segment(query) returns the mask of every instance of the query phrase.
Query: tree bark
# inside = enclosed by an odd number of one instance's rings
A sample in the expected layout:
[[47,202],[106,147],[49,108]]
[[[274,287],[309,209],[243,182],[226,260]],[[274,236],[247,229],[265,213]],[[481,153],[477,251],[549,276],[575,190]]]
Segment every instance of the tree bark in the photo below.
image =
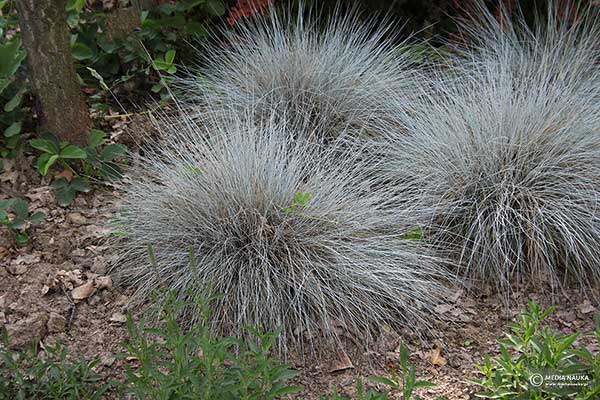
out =
[[87,133],[91,126],[91,122],[88,109],[77,78],[70,47],[70,34],[66,21],[67,17],[65,7],[68,0],[16,0],[23,42],[28,54],[29,74],[34,94],[39,105],[38,116],[41,121],[43,129],[56,135],[62,140],[80,144],[85,143]]

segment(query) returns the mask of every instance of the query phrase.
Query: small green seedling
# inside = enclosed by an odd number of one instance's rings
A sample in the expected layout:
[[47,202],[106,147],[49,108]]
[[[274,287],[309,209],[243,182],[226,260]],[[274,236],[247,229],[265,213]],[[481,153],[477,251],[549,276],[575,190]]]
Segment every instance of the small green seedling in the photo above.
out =
[[422,227],[418,226],[412,229],[402,237],[406,238],[404,239],[415,240],[422,240],[424,237],[424,232]]
[[6,227],[13,235],[16,241],[19,245],[23,245],[29,240],[29,236],[26,230],[26,224],[27,222],[31,224],[39,222],[45,218],[45,214],[41,212],[30,214],[28,205],[25,200],[18,198],[10,198],[0,201],[0,223]]
[[[370,381],[387,385],[393,390],[403,392],[403,399],[413,399],[413,393],[414,389],[426,387],[432,387],[436,386],[432,382],[416,380],[415,375],[415,370],[414,366],[409,364],[409,359],[408,348],[403,342],[400,346],[399,365],[398,371],[392,369],[390,378],[379,376],[368,377]],[[416,400],[420,400],[420,396],[414,396]]]
[[287,214],[291,214],[296,213],[297,209],[305,207],[308,203],[312,197],[312,194],[308,192],[297,192],[294,197],[294,198],[289,207],[283,208],[283,211]]

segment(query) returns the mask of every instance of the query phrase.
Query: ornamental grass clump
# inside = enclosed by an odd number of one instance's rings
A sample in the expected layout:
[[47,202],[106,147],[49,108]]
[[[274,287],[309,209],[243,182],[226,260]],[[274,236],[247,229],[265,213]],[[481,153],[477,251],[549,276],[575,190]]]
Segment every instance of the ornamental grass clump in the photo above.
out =
[[[279,351],[306,344],[315,349],[338,344],[341,336],[349,335],[365,347],[384,322],[394,327],[407,326],[420,333],[427,328],[432,308],[445,298],[445,288],[438,281],[447,277],[443,263],[432,255],[419,239],[409,235],[419,220],[418,212],[409,210],[394,211],[389,205],[394,192],[373,182],[363,151],[350,152],[340,161],[336,149],[307,140],[290,140],[294,133],[306,128],[274,122],[257,126],[248,116],[230,115],[226,126],[213,123],[198,126],[191,117],[180,116],[176,126],[167,120],[160,123],[166,142],[144,150],[145,155],[137,160],[138,170],[129,174],[116,227],[118,240],[115,244],[119,257],[113,273],[135,288],[134,301],[145,301],[156,288],[164,286],[176,291],[190,303],[182,317],[191,321],[198,317],[195,300],[222,294],[212,305],[211,327],[219,333],[243,337],[245,325],[269,330],[283,328],[279,343]],[[153,257],[148,257],[148,244],[152,246]]]
[[[195,111],[199,119],[209,113],[228,115],[232,112],[254,111],[253,119],[268,123],[275,116],[284,122],[294,125],[310,123],[302,134],[310,137],[320,133],[335,139],[342,133],[353,138],[378,136],[380,131],[403,128],[396,106],[408,104],[420,87],[419,72],[414,61],[420,47],[398,40],[399,27],[388,21],[377,24],[372,20],[365,19],[355,10],[324,18],[319,11],[280,11],[272,9],[267,15],[238,21],[234,30],[224,32],[225,44],[217,48],[210,46],[201,50],[201,68],[178,82],[184,99]],[[314,129],[325,125],[326,129]]]
[[600,281],[600,83],[599,63],[600,57],[598,13],[589,8],[586,13],[558,18],[552,9],[546,22],[531,29],[520,18],[513,22],[506,16],[499,22],[485,11],[479,10],[483,17],[467,30],[471,45],[457,49],[457,56],[436,75],[432,86],[438,88],[435,94],[424,94],[415,102],[407,122],[409,134],[392,136],[387,144],[390,174],[404,187],[411,186],[420,193],[422,208],[432,210],[430,233],[436,240],[440,249],[453,249],[463,265],[462,273],[468,277],[485,280],[506,291],[514,281],[549,282],[559,285],[571,278],[585,289]]

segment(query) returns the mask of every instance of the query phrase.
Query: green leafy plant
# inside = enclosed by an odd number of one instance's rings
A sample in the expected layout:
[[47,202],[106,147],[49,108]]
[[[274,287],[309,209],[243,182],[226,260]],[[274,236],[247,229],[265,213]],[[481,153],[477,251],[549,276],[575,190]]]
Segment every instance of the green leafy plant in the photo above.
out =
[[16,242],[20,245],[27,243],[29,236],[27,232],[27,223],[31,224],[39,222],[45,218],[45,214],[41,212],[30,214],[28,202],[20,198],[8,198],[10,199],[0,200],[0,224],[4,225],[13,235]]
[[56,198],[59,205],[63,207],[70,205],[77,195],[77,193],[88,193],[91,189],[89,185],[83,178],[79,177],[75,177],[69,182],[65,177],[60,177],[60,178],[52,182],[51,186],[55,191]]
[[71,400],[98,400],[114,383],[101,384],[101,378],[93,373],[93,369],[99,364],[98,358],[87,362],[84,358],[77,361],[67,361],[68,350],[58,342],[55,346],[45,345],[43,349],[46,354],[44,358],[38,356],[38,348],[35,346],[23,352],[16,352],[8,349],[8,336],[4,330],[3,339],[4,344],[0,349],[0,400],[26,399]]
[[188,330],[184,330],[177,321],[183,305],[173,291],[163,291],[154,298],[160,305],[159,314],[163,323],[158,327],[149,327],[143,320],[136,324],[129,315],[128,322],[129,341],[126,345],[125,357],[132,357],[137,360],[137,368],[128,367],[127,376],[129,384],[125,391],[140,398],[163,399],[272,399],[301,389],[284,383],[298,374],[269,355],[279,331],[268,333],[258,329],[247,328],[255,336],[256,341],[247,341],[226,337],[217,337],[212,334],[208,325],[208,306],[201,304],[203,319]]
[[[415,370],[414,366],[409,363],[409,355],[407,346],[402,342],[400,346],[399,363],[399,369],[390,371],[390,377],[378,376],[372,376],[367,379],[372,382],[385,385],[390,388],[388,392],[382,392],[371,389],[365,391],[363,384],[361,380],[357,380],[357,389],[356,400],[389,400],[391,393],[402,393],[402,400],[421,400],[419,396],[414,395],[414,390],[418,388],[429,387],[433,387],[436,385],[431,382],[416,379]],[[331,397],[321,396],[321,400],[348,400],[348,398],[337,393],[337,389],[334,387],[334,392]]]
[[[86,9],[84,0],[70,0],[67,6],[68,20],[72,30],[72,52],[78,64],[78,70],[83,82],[88,85],[97,86],[104,91],[126,83],[131,87],[138,88],[148,84],[148,88],[153,92],[159,94],[162,100],[166,100],[170,97],[167,88],[170,76],[178,70],[174,64],[176,52],[190,50],[180,44],[193,37],[206,35],[205,22],[211,18],[222,16],[226,10],[222,0],[182,0],[174,2],[165,2],[155,7],[129,15],[124,25],[133,24],[126,34],[115,34],[115,27],[110,14],[119,11],[113,10],[94,10]],[[121,11],[136,9],[127,1],[123,1]],[[95,108],[102,108],[98,101]]]
[[[413,399],[413,393],[415,388],[432,387],[436,386],[432,382],[415,379],[415,370],[414,366],[409,364],[409,359],[408,348],[403,342],[400,346],[399,363],[399,370],[391,370],[391,377],[374,376],[369,378],[371,381],[384,384],[390,387],[392,390],[401,392],[404,400]],[[418,400],[421,397],[415,396],[414,398]]]
[[[356,389],[358,389],[354,400],[388,400],[389,396],[384,393],[378,392],[372,389],[365,391],[362,381],[358,379]],[[348,400],[350,399],[346,396],[339,394],[337,389],[338,388],[334,387],[333,392],[330,396],[321,396],[320,399],[323,400]]]
[[[485,355],[484,364],[477,367],[484,377],[472,381],[487,389],[485,393],[478,394],[479,397],[509,399],[563,399],[567,398],[582,399],[592,399],[600,393],[600,356],[591,354],[586,348],[574,348],[574,342],[583,335],[577,332],[567,336],[542,325],[544,319],[553,311],[554,307],[543,310],[534,302],[530,300],[528,309],[520,314],[518,322],[509,324],[510,333],[505,334],[505,338],[498,340],[500,347],[500,356],[493,358]],[[555,386],[546,384],[544,376],[551,375],[573,375],[582,374],[592,378],[590,384],[576,388]],[[600,341],[600,324],[597,323],[595,337]]]
[[42,176],[46,175],[51,166],[58,163],[70,170],[73,170],[68,161],[69,160],[85,159],[87,156],[86,152],[78,146],[64,142],[60,142],[54,135],[46,133],[40,138],[33,139],[29,142],[32,147],[42,152],[37,161],[38,170]]
[[96,177],[109,180],[114,180],[122,178],[122,170],[115,160],[127,152],[127,147],[116,143],[106,144],[105,133],[99,130],[92,130],[88,138],[88,146],[83,149],[67,142],[61,142],[52,134],[44,134],[39,138],[30,140],[30,146],[42,152],[37,161],[38,170],[42,176],[45,176],[53,165],[61,165],[72,173],[75,177],[70,180],[65,177],[60,177],[53,182],[52,186],[56,191],[56,195],[59,205],[65,207],[72,203],[78,192],[88,193],[91,189],[87,181],[88,177]]
[[28,91],[23,72],[26,53],[22,46],[20,36],[14,29],[17,23],[16,15],[11,1],[0,1],[0,106],[2,110],[0,114],[0,163],[2,158],[14,158],[21,142],[21,133],[24,115],[21,106],[24,97]]
[[85,150],[87,155],[84,170],[85,174],[89,176],[96,176],[103,179],[116,180],[122,178],[122,170],[114,160],[126,154],[128,150],[126,146],[116,143],[108,144],[104,146],[106,134],[102,131],[98,130],[92,130],[89,135],[88,144]]

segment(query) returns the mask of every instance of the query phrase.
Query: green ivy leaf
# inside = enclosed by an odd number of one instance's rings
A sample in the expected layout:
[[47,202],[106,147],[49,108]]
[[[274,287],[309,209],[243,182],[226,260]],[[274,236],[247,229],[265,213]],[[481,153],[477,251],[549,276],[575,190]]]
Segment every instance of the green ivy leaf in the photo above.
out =
[[25,90],[21,89],[23,90],[20,90],[6,103],[4,107],[4,111],[9,112],[13,111],[13,110],[21,104],[22,98],[25,92]]
[[72,52],[72,56],[77,60],[81,61],[89,59],[93,57],[93,53],[90,47],[80,42],[76,42],[72,44],[71,48]]
[[4,134],[5,137],[8,138],[18,135],[21,131],[22,123],[19,121],[13,123],[7,128],[5,129]]
[[0,77],[5,78],[9,78],[13,76],[21,65],[26,56],[25,52],[21,46],[21,40],[17,37],[6,43],[0,45]]

